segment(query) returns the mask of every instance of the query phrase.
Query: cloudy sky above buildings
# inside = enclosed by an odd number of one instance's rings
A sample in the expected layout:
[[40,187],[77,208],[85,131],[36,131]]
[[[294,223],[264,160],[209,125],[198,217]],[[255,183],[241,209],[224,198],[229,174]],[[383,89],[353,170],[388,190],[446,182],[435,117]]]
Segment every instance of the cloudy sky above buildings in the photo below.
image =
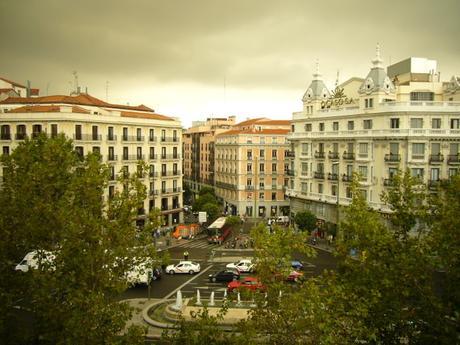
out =
[[259,116],[290,120],[292,112],[301,110],[301,98],[311,80],[317,59],[327,85],[333,87],[339,70],[339,82],[353,76],[366,77],[378,41],[385,65],[413,56],[436,59],[442,79],[446,80],[455,74],[460,74],[460,45],[458,39],[460,32],[460,0],[357,1],[353,0],[320,1],[300,0],[135,0],[129,1],[69,0],[0,0],[0,27],[1,31],[0,76],[22,83],[30,80],[33,87],[41,88],[41,94],[68,94],[74,87],[73,71],[77,71],[79,84],[94,96],[112,103],[137,105],[142,103],[154,108],[158,113],[180,117],[185,127],[191,126],[191,121],[213,116],[236,115],[238,120]]

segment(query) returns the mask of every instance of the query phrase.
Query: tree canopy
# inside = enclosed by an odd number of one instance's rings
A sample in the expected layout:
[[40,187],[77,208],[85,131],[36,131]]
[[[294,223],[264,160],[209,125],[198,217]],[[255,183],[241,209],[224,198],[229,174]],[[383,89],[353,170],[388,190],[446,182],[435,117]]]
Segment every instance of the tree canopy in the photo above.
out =
[[316,222],[317,220],[315,215],[311,212],[307,210],[306,211],[298,212],[295,216],[294,220],[300,230],[310,232],[314,230],[316,226]]
[[[115,343],[124,341],[119,332],[123,329],[131,311],[127,304],[116,302],[115,297],[127,287],[125,273],[143,258],[155,258],[156,252],[151,245],[150,227],[158,226],[154,216],[144,229],[136,228],[135,223],[139,205],[145,199],[146,189],[138,173],[124,177],[122,173],[118,184],[123,187],[110,198],[105,192],[108,181],[108,167],[100,163],[99,155],[90,153],[85,157],[79,157],[73,149],[72,142],[63,136],[52,138],[42,135],[37,138],[23,142],[8,156],[2,156],[4,176],[0,196],[0,273],[3,277],[0,281],[0,334],[7,343],[34,342],[45,344],[68,343]],[[26,273],[14,271],[14,263],[19,262],[26,253],[34,250],[49,250],[55,255],[52,270],[30,270]],[[35,326],[29,334],[19,327],[15,306],[25,307],[33,317]],[[134,343],[142,338],[142,329],[131,329],[126,339]]]

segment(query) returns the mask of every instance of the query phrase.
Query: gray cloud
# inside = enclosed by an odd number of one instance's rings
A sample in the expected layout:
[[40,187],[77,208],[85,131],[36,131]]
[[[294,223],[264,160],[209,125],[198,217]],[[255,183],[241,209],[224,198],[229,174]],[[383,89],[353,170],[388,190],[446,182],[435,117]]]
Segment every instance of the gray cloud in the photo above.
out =
[[193,84],[196,88],[189,92],[198,92],[200,88],[221,87],[225,78],[228,86],[241,90],[269,90],[291,91],[300,96],[310,79],[315,60],[319,59],[323,75],[332,82],[338,68],[342,78],[354,75],[363,77],[368,71],[376,43],[380,42],[385,63],[394,62],[410,56],[424,56],[437,59],[444,78],[460,71],[458,60],[460,49],[457,40],[460,30],[457,15],[460,11],[460,1],[450,0],[435,3],[430,0],[410,1],[388,1],[380,3],[356,1],[258,0],[188,0],[97,1],[39,0],[24,1],[4,0],[0,3],[0,27],[2,34],[2,52],[0,56],[0,75],[22,82],[29,79],[43,90],[49,82],[52,93],[68,93],[73,69],[78,71],[82,82],[101,95],[108,79],[115,88],[138,83],[138,88]]

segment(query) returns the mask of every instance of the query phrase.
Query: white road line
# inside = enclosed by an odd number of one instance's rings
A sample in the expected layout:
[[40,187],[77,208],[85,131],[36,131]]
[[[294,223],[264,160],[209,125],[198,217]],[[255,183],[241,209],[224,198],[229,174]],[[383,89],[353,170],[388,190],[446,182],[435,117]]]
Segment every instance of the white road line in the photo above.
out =
[[167,300],[168,299],[172,296],[178,291],[191,282],[203,274],[211,268],[214,266],[212,265],[210,265],[192,278],[181,285],[169,294],[163,298],[163,300]]

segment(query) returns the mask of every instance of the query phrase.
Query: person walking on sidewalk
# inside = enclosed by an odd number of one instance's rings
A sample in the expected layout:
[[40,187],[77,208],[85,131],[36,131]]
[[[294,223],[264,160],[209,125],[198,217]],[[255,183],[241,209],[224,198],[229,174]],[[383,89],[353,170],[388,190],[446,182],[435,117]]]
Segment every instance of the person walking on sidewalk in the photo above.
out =
[[184,260],[188,260],[189,255],[188,251],[184,251],[183,256],[184,256]]

